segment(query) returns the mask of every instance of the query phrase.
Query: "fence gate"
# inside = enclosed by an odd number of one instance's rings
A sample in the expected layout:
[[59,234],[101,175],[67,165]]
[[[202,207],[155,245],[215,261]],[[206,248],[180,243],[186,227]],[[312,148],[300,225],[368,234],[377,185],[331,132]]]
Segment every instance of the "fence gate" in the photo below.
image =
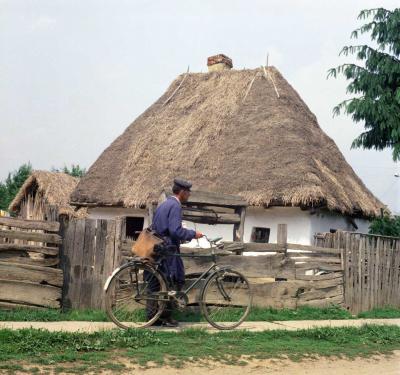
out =
[[78,219],[62,223],[62,231],[64,239],[61,249],[61,267],[64,271],[63,304],[63,308],[76,308],[83,309],[87,308],[96,309],[104,309],[105,305],[103,287],[108,277],[112,272],[120,263],[120,244],[122,232],[124,230],[123,219],[110,220]]

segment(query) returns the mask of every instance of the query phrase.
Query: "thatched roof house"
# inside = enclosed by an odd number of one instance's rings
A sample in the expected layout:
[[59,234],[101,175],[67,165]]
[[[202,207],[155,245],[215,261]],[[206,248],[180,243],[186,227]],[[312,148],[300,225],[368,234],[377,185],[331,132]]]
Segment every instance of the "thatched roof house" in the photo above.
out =
[[81,180],[71,196],[73,204],[96,206],[141,207],[157,200],[161,189],[169,185],[175,176],[182,176],[192,181],[196,189],[242,195],[252,206],[270,207],[275,206],[324,207],[331,211],[354,217],[372,217],[378,215],[382,205],[367,188],[346,161],[333,140],[322,131],[315,116],[292,87],[274,67],[249,70],[227,70],[204,73],[192,73],[179,76],[159,99],[130,125],[100,156]]
[[9,207],[9,211],[15,213],[22,218],[28,219],[57,221],[62,214],[69,218],[74,217],[82,217],[86,216],[86,209],[82,210],[76,211],[74,207],[69,204],[70,195],[77,185],[80,180],[65,173],[42,171],[33,171],[22,186]]

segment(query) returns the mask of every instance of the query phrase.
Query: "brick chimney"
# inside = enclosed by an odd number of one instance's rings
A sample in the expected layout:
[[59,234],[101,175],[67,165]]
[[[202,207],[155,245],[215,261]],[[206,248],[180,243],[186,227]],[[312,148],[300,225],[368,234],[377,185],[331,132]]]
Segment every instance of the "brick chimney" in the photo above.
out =
[[231,69],[233,66],[232,61],[233,60],[223,54],[220,54],[208,57],[207,61],[208,71],[210,72],[214,71],[227,70]]

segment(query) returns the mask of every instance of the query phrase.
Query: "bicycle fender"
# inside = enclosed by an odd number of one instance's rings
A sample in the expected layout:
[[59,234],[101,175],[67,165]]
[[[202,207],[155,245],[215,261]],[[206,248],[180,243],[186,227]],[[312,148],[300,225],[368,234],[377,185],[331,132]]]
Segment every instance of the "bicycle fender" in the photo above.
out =
[[121,267],[117,267],[108,278],[106,281],[106,282],[103,289],[105,290],[103,291],[107,291],[108,288],[111,281],[111,280],[115,274],[119,271],[120,271]]

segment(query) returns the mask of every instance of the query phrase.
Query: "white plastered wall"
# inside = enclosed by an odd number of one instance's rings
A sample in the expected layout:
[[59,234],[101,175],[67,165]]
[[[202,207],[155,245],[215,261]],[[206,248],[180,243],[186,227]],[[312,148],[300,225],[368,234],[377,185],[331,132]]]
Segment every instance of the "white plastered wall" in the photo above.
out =
[[144,227],[147,227],[149,224],[148,219],[148,215],[147,210],[143,209],[128,208],[118,207],[94,207],[88,209],[88,217],[91,219],[114,219],[119,216],[144,217]]
[[269,243],[277,243],[277,232],[278,224],[287,224],[288,242],[301,244],[305,245],[310,244],[310,233],[311,229],[310,216],[308,211],[303,211],[297,207],[272,207],[267,209],[252,207],[248,207],[246,213],[244,236],[244,242],[250,242],[253,227],[263,227],[270,228],[270,234]]
[[[250,242],[253,227],[263,227],[270,228],[270,234],[269,243],[277,243],[277,230],[278,224],[287,224],[288,228],[288,242],[306,245],[312,245],[314,241],[313,235],[318,232],[328,232],[332,229],[337,229],[354,231],[353,227],[345,217],[341,215],[327,211],[321,211],[311,215],[309,211],[301,209],[297,207],[272,207],[267,209],[254,207],[248,207],[246,211],[244,238],[244,242]],[[143,209],[108,207],[95,207],[88,210],[89,218],[98,219],[112,219],[118,216],[123,216],[144,217],[144,225],[146,228],[149,224],[149,220],[147,210]],[[184,227],[200,231],[205,234],[210,238],[220,236],[227,241],[233,241],[233,225],[224,225],[220,224],[216,225],[197,224],[190,222],[184,222]],[[367,233],[369,222],[363,219],[354,219],[358,227],[357,232]],[[207,247],[207,243],[204,239],[199,241],[193,240],[190,246],[196,246]]]
[[336,213],[325,210],[322,210],[310,216],[311,218],[311,230],[312,234],[320,232],[328,232],[332,229],[344,230],[349,231],[354,231],[362,233],[368,233],[369,221],[364,219],[354,219],[355,224],[357,225],[358,229],[355,229],[354,227],[346,217]]

